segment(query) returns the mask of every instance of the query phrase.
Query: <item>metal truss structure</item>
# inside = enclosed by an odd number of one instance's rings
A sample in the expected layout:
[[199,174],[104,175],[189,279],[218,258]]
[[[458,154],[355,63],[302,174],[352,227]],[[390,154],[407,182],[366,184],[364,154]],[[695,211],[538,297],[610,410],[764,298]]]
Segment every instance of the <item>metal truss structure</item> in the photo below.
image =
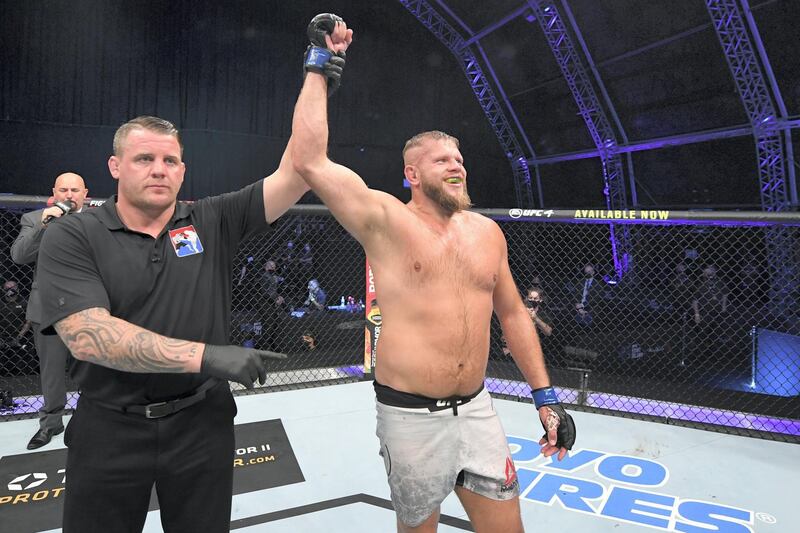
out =
[[737,0],[707,0],[706,5],[751,125],[756,142],[762,210],[767,211],[786,211],[790,206],[785,175],[785,160],[781,133],[776,127],[778,116],[756,53],[747,30],[747,25]]
[[[619,144],[614,130],[609,121],[569,34],[563,19],[553,1],[528,0],[528,5],[535,15],[572,94],[581,116],[599,153],[602,165],[604,185],[603,191],[608,210],[623,210],[628,208],[625,185],[622,159],[617,149]],[[610,226],[613,262],[617,277],[621,277],[630,267],[632,258],[632,245],[629,232],[625,226]]]
[[463,37],[425,0],[400,0],[401,4],[410,12],[444,44],[458,59],[471,87],[512,167],[517,204],[521,207],[535,207],[531,184],[531,176],[528,160],[505,113],[492,88],[477,58]]
[[[772,95],[759,62],[758,48],[766,70],[771,74],[771,70],[746,0],[728,0],[706,0],[706,6],[752,128],[756,147],[758,176],[762,211],[779,212],[789,210],[791,205],[787,189],[786,168],[792,168],[784,153],[784,139],[791,151],[790,130],[784,130],[784,135],[777,126],[779,116],[773,103],[773,98],[780,104],[782,119],[787,117],[777,85],[771,76]],[[792,248],[788,228],[776,227],[766,231],[765,241],[770,271],[770,303],[774,312],[786,313],[793,305],[791,281],[792,276],[788,269]],[[746,29],[749,21],[753,38]]]
[[[688,133],[663,138],[629,141],[613,107],[566,0],[522,0],[520,5],[501,19],[474,33],[443,0],[399,0],[401,4],[435,35],[457,58],[512,167],[518,204],[532,206],[531,169],[536,171],[539,204],[543,203],[539,171],[539,166],[571,160],[597,157],[601,159],[606,204],[609,210],[623,210],[638,205],[631,152],[747,135],[754,136],[762,210],[778,212],[789,210],[798,205],[791,135],[792,129],[800,128],[800,121],[788,116],[747,0],[704,0],[748,117],[748,123],[724,129]],[[553,155],[538,159],[480,44],[480,40],[510,21],[521,16],[540,25],[595,146],[594,150]],[[766,248],[773,270],[773,304],[783,310],[793,303],[789,301],[789,273],[781,271],[792,248],[788,230],[777,227],[766,231]],[[611,244],[615,272],[619,278],[632,266],[633,244],[626,226],[611,224]],[[680,34],[626,53],[630,55],[702,30],[702,25]],[[466,38],[432,7],[433,2],[465,30]],[[622,155],[627,156],[631,204],[627,196]],[[530,156],[525,160],[518,134],[524,141]],[[595,76],[596,87],[592,82],[585,61]],[[495,87],[491,85],[485,71],[493,76]],[[507,116],[511,117],[519,132],[515,131]],[[596,86],[602,92],[603,100],[598,97]],[[581,46],[573,46],[573,37]],[[570,34],[567,22],[573,27]]]

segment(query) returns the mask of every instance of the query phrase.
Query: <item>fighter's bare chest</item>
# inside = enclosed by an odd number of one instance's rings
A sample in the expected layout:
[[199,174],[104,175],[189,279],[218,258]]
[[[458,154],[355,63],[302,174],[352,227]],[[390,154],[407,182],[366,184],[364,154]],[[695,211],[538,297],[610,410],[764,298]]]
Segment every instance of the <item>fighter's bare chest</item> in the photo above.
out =
[[453,284],[463,288],[492,292],[496,283],[500,261],[499,254],[491,242],[482,241],[478,235],[454,235],[443,238],[436,236],[427,236],[428,238],[412,239],[406,242],[405,250],[396,267],[401,268],[410,287],[434,284]]

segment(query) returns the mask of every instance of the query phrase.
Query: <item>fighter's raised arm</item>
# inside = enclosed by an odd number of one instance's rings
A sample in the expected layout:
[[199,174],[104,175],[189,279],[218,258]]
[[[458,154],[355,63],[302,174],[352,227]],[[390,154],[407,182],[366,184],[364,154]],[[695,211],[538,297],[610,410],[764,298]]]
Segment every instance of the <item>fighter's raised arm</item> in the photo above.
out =
[[293,124],[292,160],[295,168],[346,229],[363,244],[373,232],[367,230],[380,224],[385,212],[385,203],[395,199],[383,193],[370,190],[361,178],[349,168],[332,162],[327,155],[329,133],[327,116],[328,80],[326,76],[332,62],[343,62],[344,52],[352,41],[353,33],[338,16],[324,13],[314,18],[309,26],[309,35],[312,45],[307,52],[305,64],[307,73],[304,85],[295,108]]
[[298,174],[291,161],[292,146],[294,142],[291,137],[281,159],[278,169],[264,179],[263,192],[265,215],[267,222],[271,224],[281,216],[301,198],[308,190],[308,185]]

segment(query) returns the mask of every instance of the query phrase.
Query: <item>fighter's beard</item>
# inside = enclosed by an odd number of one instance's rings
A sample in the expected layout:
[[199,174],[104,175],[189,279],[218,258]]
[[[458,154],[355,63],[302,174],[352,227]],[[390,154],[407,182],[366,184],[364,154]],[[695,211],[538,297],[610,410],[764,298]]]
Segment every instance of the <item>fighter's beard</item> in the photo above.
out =
[[445,193],[443,186],[439,186],[422,180],[422,190],[426,195],[430,199],[437,204],[450,215],[462,210],[466,209],[472,206],[471,200],[466,189],[466,184],[462,181],[463,190],[461,194],[457,195],[452,195]]

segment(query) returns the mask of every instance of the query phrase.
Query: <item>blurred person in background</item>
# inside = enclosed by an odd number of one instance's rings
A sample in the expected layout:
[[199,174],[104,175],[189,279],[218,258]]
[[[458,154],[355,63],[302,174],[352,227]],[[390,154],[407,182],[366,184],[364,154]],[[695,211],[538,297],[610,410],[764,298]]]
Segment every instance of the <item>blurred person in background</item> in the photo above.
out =
[[[58,336],[41,334],[42,309],[36,276],[34,276],[27,308],[27,317],[33,325],[35,346],[38,353],[41,386],[43,401],[39,413],[40,428],[29,441],[27,449],[37,449],[49,443],[52,437],[64,431],[63,417],[66,404],[66,366],[70,356],[70,352]],[[81,212],[88,192],[82,176],[67,171],[56,178],[52,191],[55,205],[23,214],[20,221],[20,231],[11,248],[11,257],[16,264],[34,264],[37,260],[40,244],[47,228],[60,218],[68,214]]]

